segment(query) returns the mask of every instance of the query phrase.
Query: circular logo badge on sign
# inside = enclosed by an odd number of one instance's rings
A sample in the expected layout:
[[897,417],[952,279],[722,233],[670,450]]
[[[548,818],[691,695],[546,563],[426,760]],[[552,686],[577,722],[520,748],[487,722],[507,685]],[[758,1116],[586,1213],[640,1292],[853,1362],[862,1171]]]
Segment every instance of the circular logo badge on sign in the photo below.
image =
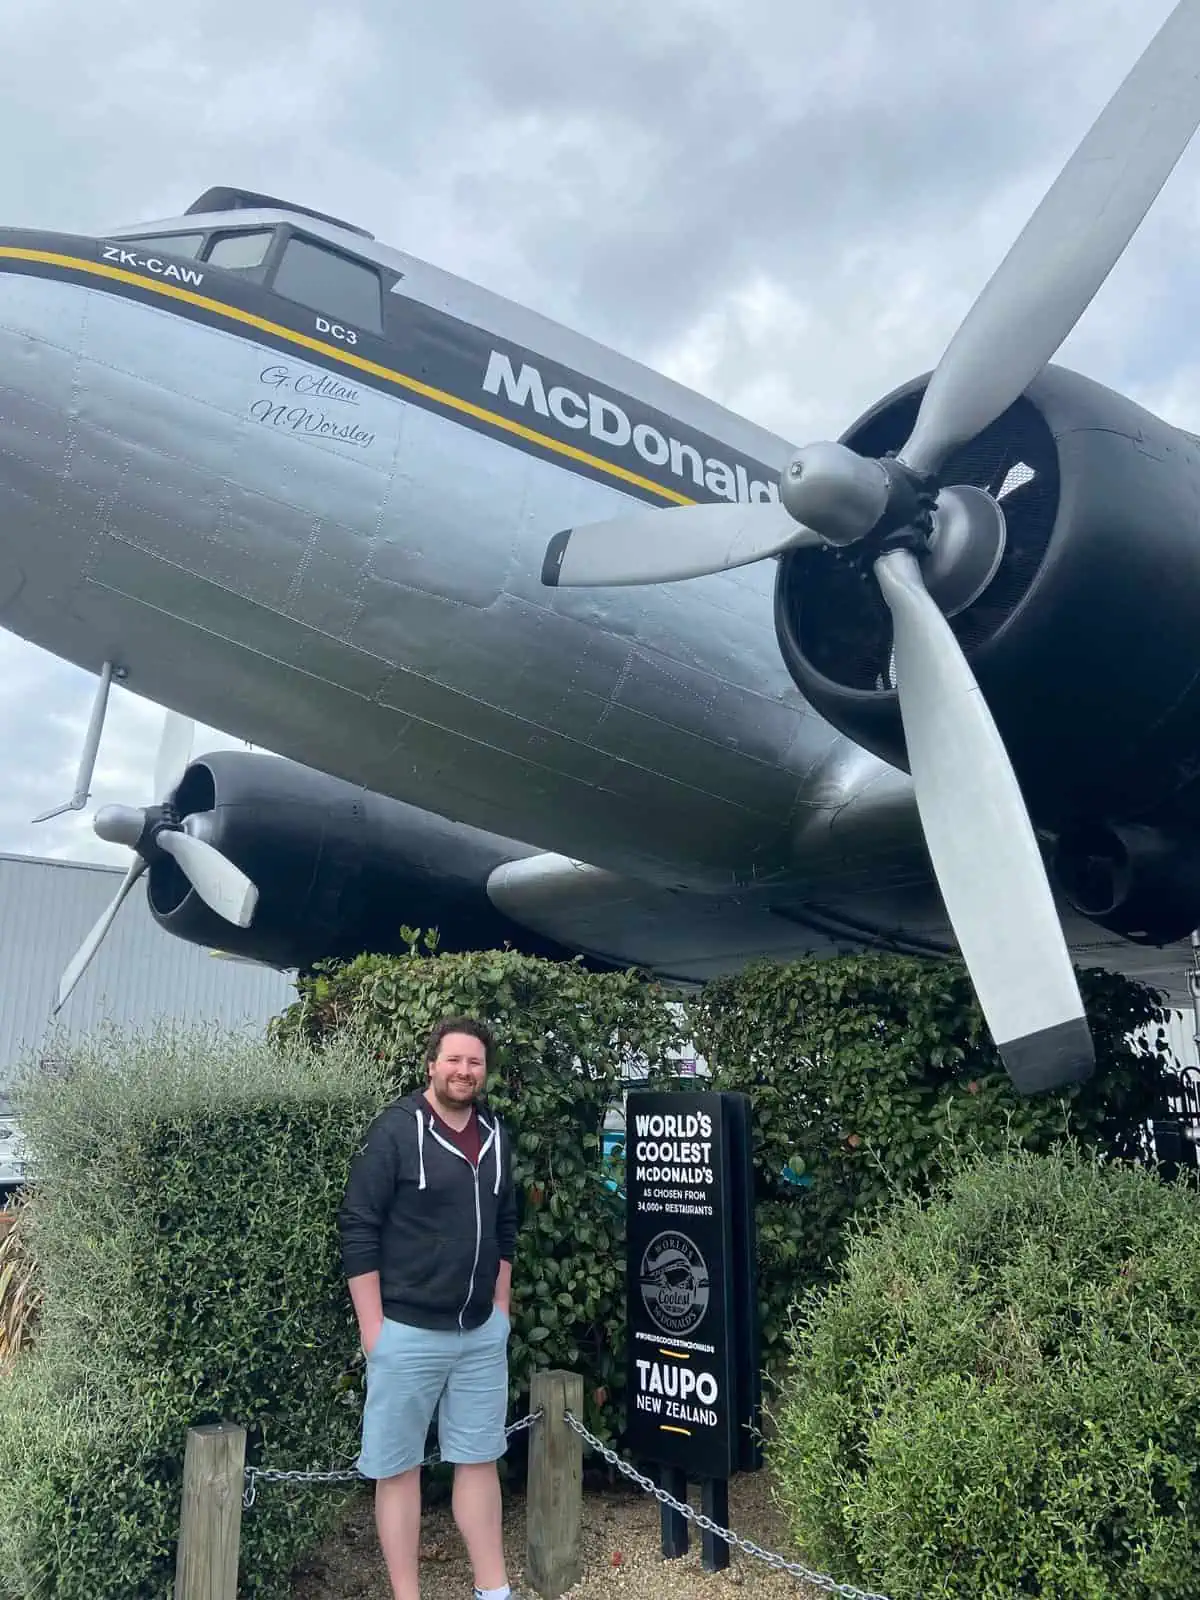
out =
[[642,1301],[651,1320],[659,1330],[669,1335],[681,1336],[692,1332],[702,1321],[709,1304],[710,1288],[708,1268],[701,1253],[691,1239],[678,1231],[667,1231],[654,1236],[643,1254],[639,1273]]

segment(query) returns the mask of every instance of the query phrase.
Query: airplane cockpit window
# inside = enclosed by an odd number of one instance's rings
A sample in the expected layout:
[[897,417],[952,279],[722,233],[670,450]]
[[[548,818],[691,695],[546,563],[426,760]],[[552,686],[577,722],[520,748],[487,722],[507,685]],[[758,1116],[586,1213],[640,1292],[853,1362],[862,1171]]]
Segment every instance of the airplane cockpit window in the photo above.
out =
[[169,254],[190,257],[196,257],[206,236],[202,233],[188,233],[127,238],[120,239],[120,243],[125,246],[143,248],[156,248]]
[[274,291],[310,309],[339,319],[353,326],[381,331],[382,321],[380,276],[377,270],[331,249],[294,236],[286,245],[272,287]]
[[228,270],[247,270],[259,267],[263,264],[274,236],[274,230],[270,229],[236,232],[215,236],[205,257],[211,265]]

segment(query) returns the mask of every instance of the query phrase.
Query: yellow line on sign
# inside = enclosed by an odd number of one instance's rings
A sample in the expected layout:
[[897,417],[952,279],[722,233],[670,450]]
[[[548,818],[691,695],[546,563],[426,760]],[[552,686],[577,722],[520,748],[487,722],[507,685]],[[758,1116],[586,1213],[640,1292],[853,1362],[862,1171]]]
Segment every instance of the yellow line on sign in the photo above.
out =
[[664,1424],[659,1424],[661,1430],[680,1434],[691,1437],[691,1430]]

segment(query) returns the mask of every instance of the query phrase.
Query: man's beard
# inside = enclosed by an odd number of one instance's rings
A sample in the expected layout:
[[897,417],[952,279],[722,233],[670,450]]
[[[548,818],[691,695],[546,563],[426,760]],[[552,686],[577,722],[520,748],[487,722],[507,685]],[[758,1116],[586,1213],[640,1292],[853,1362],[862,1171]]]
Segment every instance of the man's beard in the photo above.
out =
[[433,1088],[434,1096],[442,1105],[459,1109],[469,1105],[473,1105],[477,1097],[477,1091],[474,1085],[448,1085],[441,1087],[435,1084]]

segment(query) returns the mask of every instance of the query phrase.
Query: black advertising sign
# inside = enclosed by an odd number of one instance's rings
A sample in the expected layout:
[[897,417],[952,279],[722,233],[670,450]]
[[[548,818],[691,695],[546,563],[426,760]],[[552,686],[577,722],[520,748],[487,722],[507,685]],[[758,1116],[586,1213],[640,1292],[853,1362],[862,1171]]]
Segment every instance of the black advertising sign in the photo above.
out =
[[626,1108],[627,1280],[628,1314],[628,1441],[634,1455],[686,1471],[694,1479],[724,1479],[746,1464],[744,1434],[749,1387],[741,1371],[744,1360],[757,1361],[757,1352],[739,1349],[747,1324],[737,1313],[735,1298],[753,1265],[736,1259],[744,1252],[744,1229],[737,1226],[732,1159],[740,1162],[744,1141],[736,1117],[731,1128],[728,1097],[713,1092],[629,1093]]

